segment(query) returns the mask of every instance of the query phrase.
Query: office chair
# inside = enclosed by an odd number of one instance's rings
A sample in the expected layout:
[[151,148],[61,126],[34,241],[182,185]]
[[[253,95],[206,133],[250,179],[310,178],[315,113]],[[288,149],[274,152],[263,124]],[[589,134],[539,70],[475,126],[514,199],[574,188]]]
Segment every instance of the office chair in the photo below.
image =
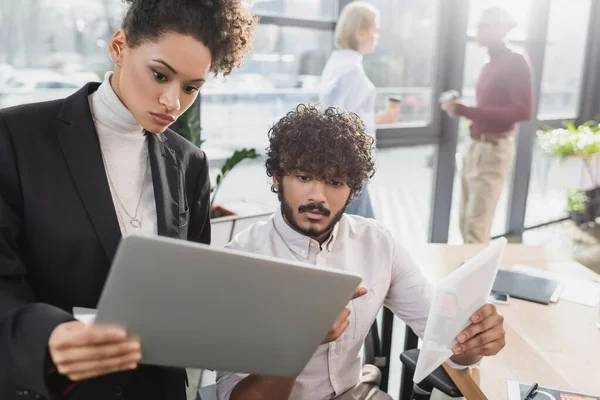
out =
[[[446,371],[440,365],[436,370],[426,377],[423,381],[418,384],[413,384],[409,400],[429,400],[432,392],[434,388],[440,391],[446,395],[453,398],[463,397],[463,395]],[[411,349],[402,353],[400,357],[401,361],[406,368],[404,369],[405,373],[409,372],[411,382],[413,377],[420,351],[419,349]]]
[[[450,397],[462,397],[462,394],[450,377],[442,367],[439,367],[422,382],[418,385],[413,386],[408,399],[404,394],[399,400],[428,400],[434,387]],[[389,373],[389,353],[386,355],[382,345],[382,341],[380,337],[377,322],[376,320],[371,327],[365,340],[364,355],[364,363],[377,366],[382,372],[382,382],[380,386],[381,390],[386,391]],[[419,350],[415,348],[402,353],[400,358],[404,366],[404,375],[403,382],[412,382],[412,379],[418,358]],[[216,385],[209,385],[211,386],[199,387],[196,400],[217,400],[216,393]],[[385,309],[384,313],[390,311]]]
[[440,391],[451,398],[464,397],[451,378],[442,366],[439,367],[422,381],[418,384],[413,384],[413,378],[420,351],[417,349],[418,341],[418,337],[408,325],[405,330],[405,338],[404,349],[407,349],[400,355],[400,359],[403,365],[400,392],[400,400],[428,400],[434,388]]

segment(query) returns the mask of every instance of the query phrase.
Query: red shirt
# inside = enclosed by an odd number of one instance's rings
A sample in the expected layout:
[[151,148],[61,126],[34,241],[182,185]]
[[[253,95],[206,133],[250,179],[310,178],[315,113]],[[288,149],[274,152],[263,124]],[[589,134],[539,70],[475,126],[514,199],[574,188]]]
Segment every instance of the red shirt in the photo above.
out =
[[514,130],[516,122],[526,121],[531,118],[532,104],[532,82],[530,65],[527,57],[503,46],[495,49],[490,49],[490,60],[484,67],[479,77],[476,90],[476,107],[471,107],[459,104],[455,108],[456,115],[465,117],[473,121],[470,129],[471,137],[478,138],[482,134],[490,134],[508,132]]

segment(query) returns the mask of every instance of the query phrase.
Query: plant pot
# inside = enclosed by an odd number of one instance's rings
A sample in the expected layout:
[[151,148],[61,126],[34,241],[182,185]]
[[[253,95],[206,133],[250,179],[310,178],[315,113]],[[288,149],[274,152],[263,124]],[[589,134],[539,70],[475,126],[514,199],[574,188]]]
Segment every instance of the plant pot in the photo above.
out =
[[577,225],[582,225],[586,222],[586,216],[584,213],[576,212],[569,212],[569,216],[572,221]]
[[210,215],[211,219],[224,217],[237,215],[235,213],[221,206],[217,205],[215,206],[211,206]]
[[585,191],[587,197],[585,213],[585,218],[584,222],[593,222],[596,218],[600,217],[600,187],[595,187],[595,188]]

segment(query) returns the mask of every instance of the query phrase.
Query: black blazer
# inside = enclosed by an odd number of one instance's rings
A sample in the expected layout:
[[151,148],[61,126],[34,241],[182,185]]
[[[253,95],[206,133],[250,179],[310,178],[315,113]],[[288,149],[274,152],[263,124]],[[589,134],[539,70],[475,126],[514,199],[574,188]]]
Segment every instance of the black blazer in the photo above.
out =
[[[62,100],[26,105],[0,110],[0,399],[52,398],[52,378],[48,383],[46,371],[52,367],[47,348],[48,337],[57,325],[73,319],[72,308],[76,306],[95,308],[105,281],[121,235],[88,102],[88,95],[97,89],[100,84],[90,83],[71,96]],[[149,153],[156,205],[159,235],[205,243],[210,243],[210,184],[206,156],[202,151],[172,131],[168,130],[162,134],[147,133]],[[69,399],[98,399],[125,398],[185,400],[185,370],[142,366],[135,371],[110,375],[82,382],[71,393]]]

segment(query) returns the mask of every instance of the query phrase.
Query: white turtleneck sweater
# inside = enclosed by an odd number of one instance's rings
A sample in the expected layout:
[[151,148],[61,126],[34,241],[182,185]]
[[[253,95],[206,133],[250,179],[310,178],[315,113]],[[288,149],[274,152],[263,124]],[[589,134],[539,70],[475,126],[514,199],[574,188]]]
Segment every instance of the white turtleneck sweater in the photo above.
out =
[[[120,100],[112,88],[110,82],[112,72],[108,72],[103,82],[97,90],[89,96],[90,107],[99,140],[108,181],[117,217],[122,234],[157,234],[157,218],[153,184],[149,158],[147,138],[142,128],[131,113]],[[139,224],[134,220],[132,225],[133,218],[138,220]]]

